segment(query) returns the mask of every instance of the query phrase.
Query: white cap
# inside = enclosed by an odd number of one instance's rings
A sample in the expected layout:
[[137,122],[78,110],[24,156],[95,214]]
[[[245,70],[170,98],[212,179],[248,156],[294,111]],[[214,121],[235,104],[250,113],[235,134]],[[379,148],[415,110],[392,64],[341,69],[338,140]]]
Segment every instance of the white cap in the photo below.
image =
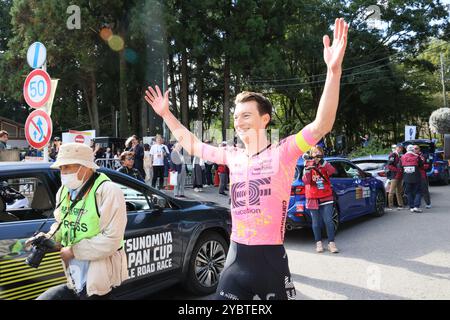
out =
[[94,154],[92,149],[88,146],[84,144],[80,143],[69,143],[65,144],[62,144],[59,150],[56,162],[50,168],[59,168],[63,165],[77,164],[96,170],[100,168],[94,162]]

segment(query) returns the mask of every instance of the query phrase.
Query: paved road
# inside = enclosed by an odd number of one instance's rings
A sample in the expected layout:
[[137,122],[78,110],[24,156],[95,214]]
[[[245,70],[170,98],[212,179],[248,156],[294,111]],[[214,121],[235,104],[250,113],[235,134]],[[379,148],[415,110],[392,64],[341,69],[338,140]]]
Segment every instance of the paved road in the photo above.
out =
[[[313,239],[311,230],[303,229],[287,233],[285,243],[288,254],[290,268],[297,291],[297,299],[450,299],[450,186],[432,186],[430,189],[433,207],[420,214],[413,214],[406,210],[387,213],[382,217],[364,217],[342,225],[336,237],[336,242],[342,253],[334,254],[327,252],[321,254],[315,253]],[[147,299],[196,299],[178,285],[150,297]],[[226,197],[213,194],[218,188],[207,190],[202,194],[189,191],[191,197],[203,197],[226,205],[227,201]]]

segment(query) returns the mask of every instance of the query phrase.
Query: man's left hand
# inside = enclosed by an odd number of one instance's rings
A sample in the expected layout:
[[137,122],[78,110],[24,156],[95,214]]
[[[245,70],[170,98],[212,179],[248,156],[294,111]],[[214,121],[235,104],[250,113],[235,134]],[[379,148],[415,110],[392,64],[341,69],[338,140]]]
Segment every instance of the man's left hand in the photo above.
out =
[[67,268],[69,261],[75,258],[71,247],[64,247],[60,250],[60,254],[61,258],[64,262]]

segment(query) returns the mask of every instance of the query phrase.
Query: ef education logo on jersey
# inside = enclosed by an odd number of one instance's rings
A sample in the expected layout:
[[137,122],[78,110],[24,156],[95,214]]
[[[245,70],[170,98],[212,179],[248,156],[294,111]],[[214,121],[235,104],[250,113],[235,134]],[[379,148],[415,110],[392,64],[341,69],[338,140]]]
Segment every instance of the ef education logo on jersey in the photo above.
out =
[[270,185],[271,179],[270,177],[266,178],[253,180],[249,180],[248,185],[248,191],[246,187],[247,182],[241,182],[233,184],[231,189],[232,195],[232,204],[233,208],[243,207],[247,205],[247,195],[248,197],[248,205],[251,206],[260,205],[260,198],[264,196],[271,196],[271,190],[268,185]]

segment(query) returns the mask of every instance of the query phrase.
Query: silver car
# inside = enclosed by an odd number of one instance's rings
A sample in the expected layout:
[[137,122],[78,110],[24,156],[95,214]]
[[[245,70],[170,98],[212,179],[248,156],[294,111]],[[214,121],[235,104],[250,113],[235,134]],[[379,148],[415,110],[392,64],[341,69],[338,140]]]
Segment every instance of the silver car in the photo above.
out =
[[384,154],[382,155],[372,155],[351,159],[351,161],[357,165],[363,171],[371,173],[373,177],[374,177],[382,181],[387,191],[389,182],[387,178],[385,169],[387,165],[389,154]]

